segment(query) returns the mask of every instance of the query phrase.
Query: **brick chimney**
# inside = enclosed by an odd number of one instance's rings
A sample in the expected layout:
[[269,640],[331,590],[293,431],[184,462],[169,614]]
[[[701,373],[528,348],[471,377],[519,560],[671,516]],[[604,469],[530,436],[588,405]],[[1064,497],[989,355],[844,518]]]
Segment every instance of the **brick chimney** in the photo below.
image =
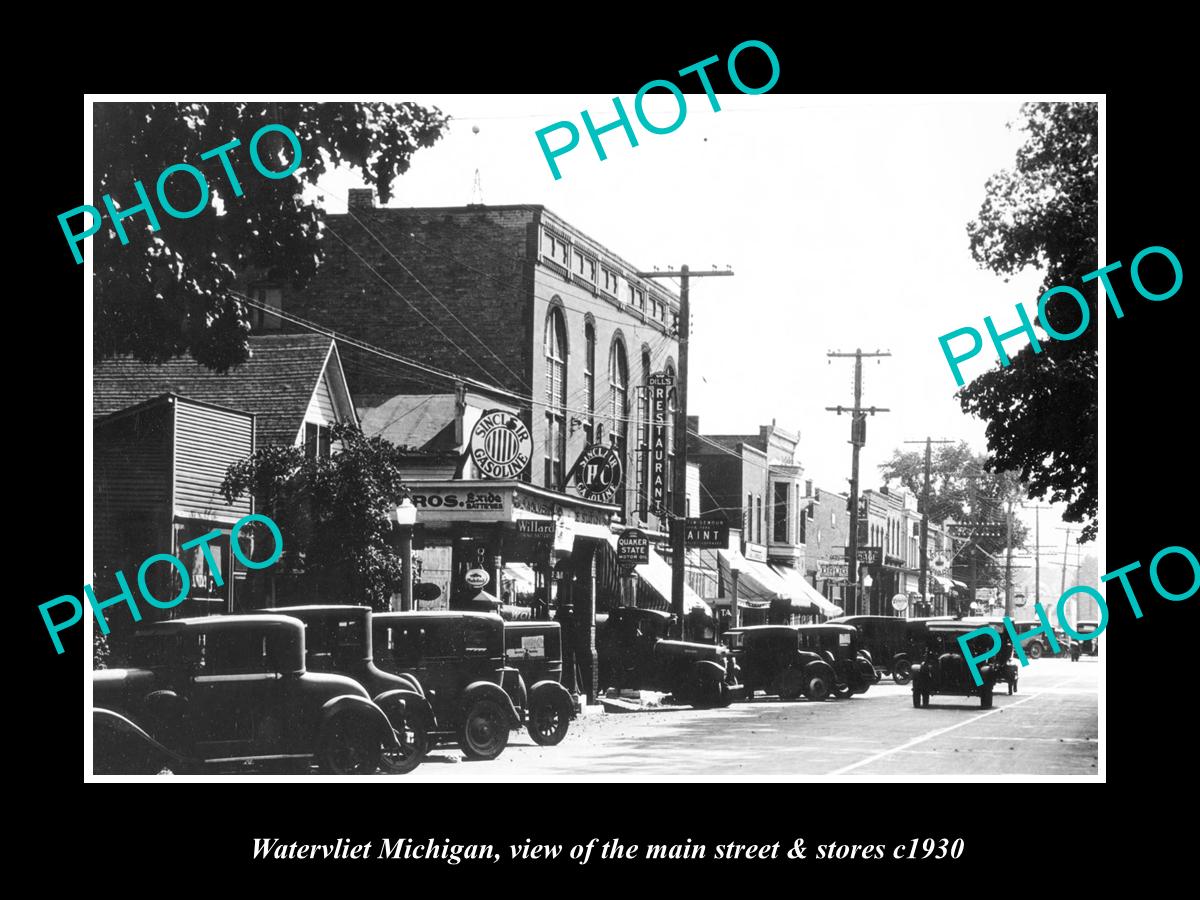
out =
[[370,188],[361,189],[355,188],[351,188],[348,193],[348,208],[350,211],[365,210],[372,210],[375,208],[374,197],[374,190]]

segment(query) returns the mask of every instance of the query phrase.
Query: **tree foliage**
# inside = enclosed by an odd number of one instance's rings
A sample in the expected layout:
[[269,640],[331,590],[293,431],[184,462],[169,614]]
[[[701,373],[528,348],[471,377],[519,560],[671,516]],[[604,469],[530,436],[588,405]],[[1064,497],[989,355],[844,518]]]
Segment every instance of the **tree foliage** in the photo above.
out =
[[[931,451],[929,513],[931,523],[958,522],[1004,522],[1007,514],[1006,502],[1010,497],[1017,501],[1025,497],[1025,488],[1015,472],[989,472],[990,457],[973,452],[965,441],[954,444],[935,445]],[[888,461],[880,465],[881,475],[889,486],[895,483],[907,488],[920,498],[924,487],[924,449],[908,451],[895,450]],[[1003,582],[1003,565],[979,554],[977,572],[981,584]],[[980,536],[976,543],[984,551],[1002,560],[1007,546],[1002,533],[999,537]],[[1012,532],[1012,548],[1017,549],[1025,545],[1028,529],[1014,516]]]
[[248,492],[258,498],[259,507],[278,525],[284,537],[285,555],[273,569],[279,573],[300,578],[306,602],[331,602],[368,605],[377,610],[387,610],[391,595],[401,590],[402,562],[388,516],[409,493],[401,480],[402,451],[381,437],[368,438],[354,425],[336,425],[331,433],[331,456],[307,459],[300,447],[265,447],[228,468],[222,489],[228,502]]
[[[98,358],[127,353],[153,363],[185,353],[218,372],[242,363],[248,356],[249,307],[227,293],[238,278],[257,272],[275,282],[302,286],[321,265],[323,236],[316,204],[301,195],[304,185],[317,185],[330,168],[344,163],[355,169],[387,202],[395,179],[407,171],[416,149],[433,146],[449,120],[440,111],[408,103],[104,103],[95,105],[95,204],[106,216],[95,237],[95,351]],[[192,218],[174,219],[161,208],[155,187],[162,170],[184,162],[202,171],[211,190],[209,205]],[[284,124],[300,138],[302,167],[286,179],[272,180],[261,175],[251,163],[250,142],[257,129],[268,124]],[[138,211],[122,222],[130,241],[122,246],[100,199],[110,193],[118,209],[130,209],[140,202],[133,182],[142,182],[161,227],[152,233],[146,214]],[[267,170],[284,171],[293,159],[287,137],[272,131],[261,139],[258,152]],[[195,179],[181,172],[166,181],[165,194],[173,207],[186,212],[202,197]],[[241,143],[227,154],[243,193],[236,197],[220,158],[200,159],[201,154],[236,139]]]
[[[971,252],[977,263],[1007,278],[1031,266],[1046,272],[1039,293],[1064,283],[1083,293],[1089,305],[1091,324],[1077,339],[1065,341],[1039,337],[1040,353],[1027,346],[1011,358],[1011,365],[989,370],[957,392],[963,410],[987,421],[988,448],[995,471],[1014,470],[1027,485],[1030,496],[1067,504],[1066,521],[1087,521],[1080,540],[1091,540],[1096,530],[1098,458],[1097,451],[1097,282],[1084,283],[1081,277],[1097,269],[1097,106],[1093,103],[1032,103],[1022,106],[1022,127],[1028,136],[1017,154],[1015,166],[997,173],[986,182],[986,196],[977,219],[967,225]],[[1067,298],[1060,298],[1047,306],[1049,323],[1059,333],[1073,333],[1080,321],[1080,309]],[[1033,319],[1038,297],[1022,301]],[[1016,319],[1015,311],[1007,317],[996,316],[998,327]]]

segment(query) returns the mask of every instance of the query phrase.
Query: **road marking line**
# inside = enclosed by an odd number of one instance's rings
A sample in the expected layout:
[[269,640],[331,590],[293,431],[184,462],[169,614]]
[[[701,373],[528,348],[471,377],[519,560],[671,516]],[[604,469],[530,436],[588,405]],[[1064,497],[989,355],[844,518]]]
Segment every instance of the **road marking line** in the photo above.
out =
[[[1039,691],[1011,704],[989,710],[957,723],[953,725],[931,731],[894,748],[877,753],[858,762],[827,773],[827,777],[841,775],[936,737],[1000,712],[1011,709],[1042,696],[1043,692]],[[1078,676],[1072,676],[1067,681],[1054,685],[1054,689],[1060,687]]]

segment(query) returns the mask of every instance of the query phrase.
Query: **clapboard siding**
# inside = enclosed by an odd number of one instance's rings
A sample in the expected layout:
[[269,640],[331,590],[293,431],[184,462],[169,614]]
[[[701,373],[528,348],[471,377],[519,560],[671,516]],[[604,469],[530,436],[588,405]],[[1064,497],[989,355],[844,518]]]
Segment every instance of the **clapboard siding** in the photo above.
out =
[[326,374],[322,374],[308,406],[304,421],[322,424],[333,424],[339,421],[328,382]]
[[250,512],[251,497],[244,495],[232,504],[226,502],[220,490],[227,468],[252,453],[253,418],[248,414],[200,405],[178,398],[175,404],[175,453],[174,510],[176,515],[196,515],[220,521],[234,521]]

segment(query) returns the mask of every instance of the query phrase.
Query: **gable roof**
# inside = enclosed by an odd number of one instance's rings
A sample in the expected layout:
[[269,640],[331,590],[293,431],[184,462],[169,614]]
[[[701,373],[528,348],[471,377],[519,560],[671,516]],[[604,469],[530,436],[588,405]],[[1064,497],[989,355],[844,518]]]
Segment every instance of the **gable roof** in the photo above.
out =
[[[331,357],[335,363],[328,367],[331,385],[344,378],[333,339],[323,335],[301,334],[297,335],[256,335],[249,338],[251,357],[239,367],[220,374],[199,364],[189,356],[179,356],[158,365],[140,362],[128,356],[99,360],[93,365],[93,416],[97,419],[167,392],[255,414],[257,447],[274,444],[292,445],[296,442],[311,399]],[[346,397],[350,418],[357,420],[352,405]],[[333,386],[335,396],[343,392]]]

